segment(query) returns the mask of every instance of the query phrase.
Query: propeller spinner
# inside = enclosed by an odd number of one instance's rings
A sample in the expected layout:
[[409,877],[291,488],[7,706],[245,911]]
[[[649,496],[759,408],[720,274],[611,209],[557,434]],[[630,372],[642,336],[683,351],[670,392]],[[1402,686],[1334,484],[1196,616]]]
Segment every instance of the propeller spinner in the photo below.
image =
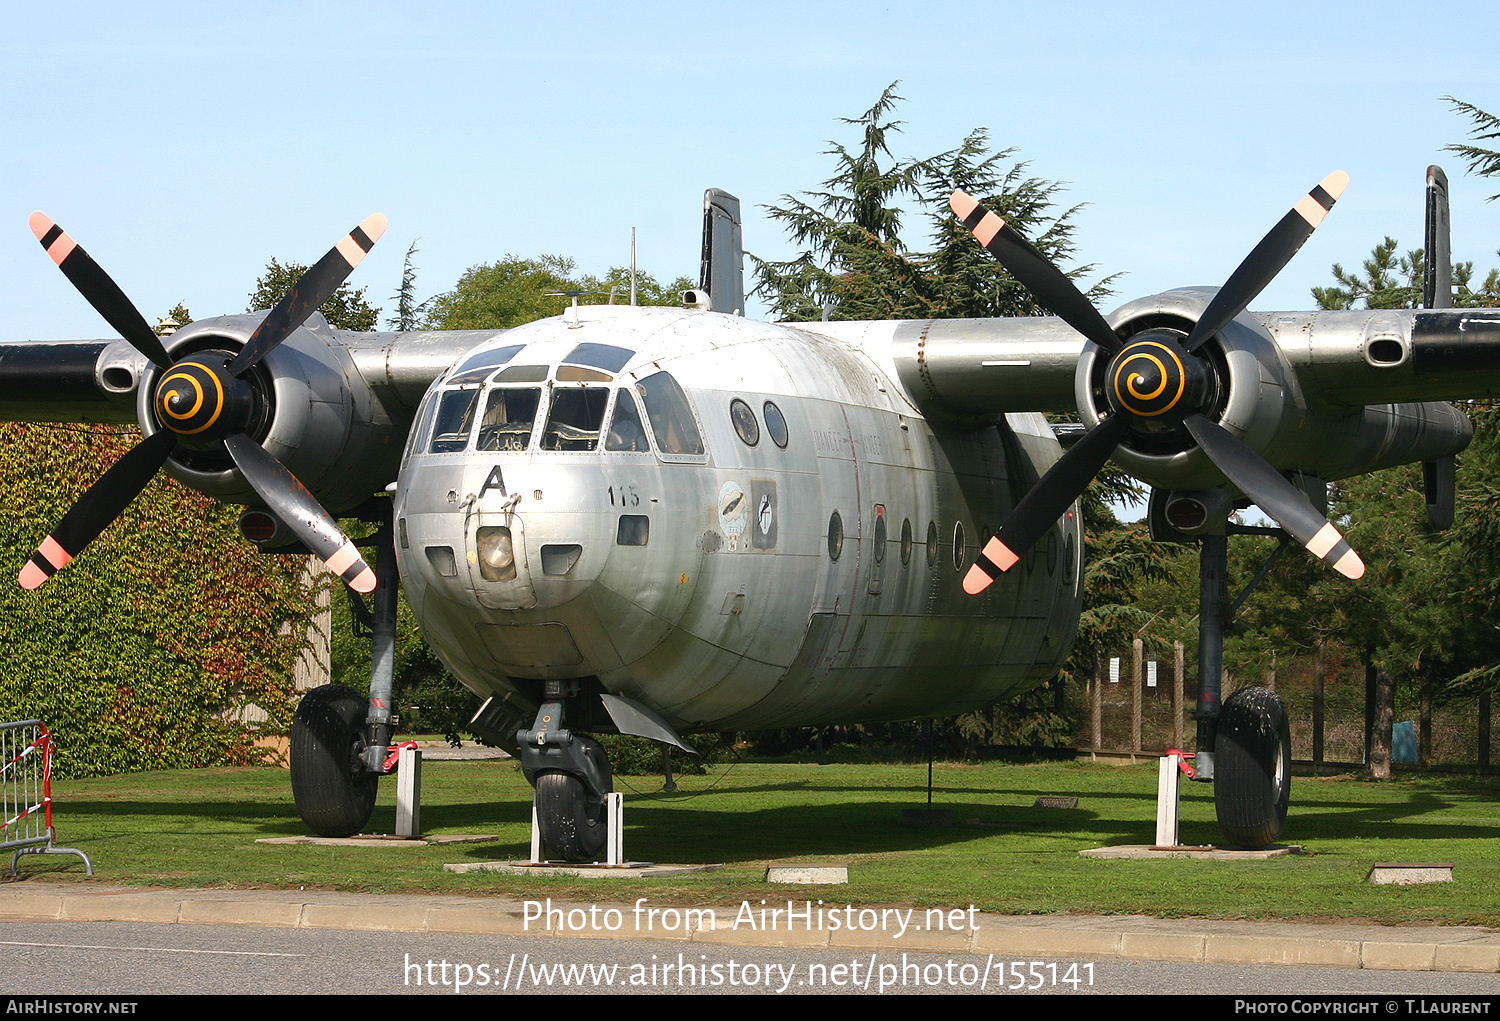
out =
[[960,190],[950,196],[950,207],[986,248],[1045,306],[1109,355],[1105,391],[1111,411],[1063,455],[1023,499],[988,543],[962,580],[965,592],[976,595],[1011,567],[1083,493],[1088,484],[1132,431],[1149,432],[1182,426],[1227,479],[1315,555],[1352,580],[1364,575],[1364,563],[1313,504],[1251,447],[1203,414],[1217,387],[1211,363],[1195,355],[1205,342],[1247,308],[1312,234],[1347,186],[1348,175],[1338,170],[1324,179],[1273,227],[1216,293],[1187,337],[1154,328],[1122,341],[1071,279],[997,215]]
[[313,266],[269,313],[240,352],[200,351],[174,362],[136,308],[113,281],[75,241],[44,213],[36,212],[29,224],[48,254],[79,291],[123,338],[163,370],[150,404],[161,427],[131,449],[84,493],[23,567],[17,580],[24,589],[35,589],[74,558],[126,508],[179,446],[202,449],[222,445],[251,487],[301,541],[357,592],[374,590],[376,576],[324,508],[290,472],[245,432],[260,399],[247,374],[333,294],[385,231],[387,222],[381,213],[368,217]]

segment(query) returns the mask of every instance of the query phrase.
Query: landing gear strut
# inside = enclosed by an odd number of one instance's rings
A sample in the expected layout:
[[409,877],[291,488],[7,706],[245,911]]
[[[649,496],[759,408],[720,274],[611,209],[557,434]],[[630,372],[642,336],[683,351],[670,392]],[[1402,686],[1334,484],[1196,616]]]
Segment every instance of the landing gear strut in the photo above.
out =
[[356,593],[349,592],[355,614],[369,629],[372,640],[372,663],[369,699],[343,685],[327,685],[308,691],[297,708],[291,733],[290,764],[293,795],[299,814],[312,833],[332,837],[347,837],[361,832],[372,815],[379,777],[383,772],[392,730],[391,696],[393,683],[398,573],[389,520],[363,543],[376,545],[376,584],[373,613],[366,612]]
[[1288,544],[1282,530],[1229,525],[1225,532],[1276,535],[1283,542],[1233,606],[1229,606],[1227,580],[1227,534],[1207,534],[1200,537],[1200,623],[1198,729],[1194,780],[1213,782],[1217,817],[1226,839],[1235,846],[1252,849],[1266,848],[1280,836],[1286,819],[1290,785],[1291,747],[1285,706],[1274,692],[1261,688],[1241,689],[1222,702],[1223,635],[1235,612],[1266,574]]
[[595,739],[573,734],[562,727],[565,696],[577,687],[566,682],[548,681],[548,700],[540,709],[531,730],[518,731],[523,771],[535,789],[536,820],[541,833],[544,859],[582,862],[597,858],[606,845],[608,833],[606,797],[612,790],[612,773],[605,750]]

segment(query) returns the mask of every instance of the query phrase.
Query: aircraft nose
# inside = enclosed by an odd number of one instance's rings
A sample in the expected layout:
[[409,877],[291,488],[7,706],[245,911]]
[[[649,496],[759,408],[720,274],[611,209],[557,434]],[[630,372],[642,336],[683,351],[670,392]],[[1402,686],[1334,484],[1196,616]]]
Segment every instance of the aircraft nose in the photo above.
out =
[[598,575],[609,552],[607,516],[589,510],[579,501],[553,487],[552,494],[534,489],[518,500],[514,495],[495,508],[481,506],[471,519],[467,537],[471,580],[479,603],[493,609],[545,609],[566,604],[581,595]]

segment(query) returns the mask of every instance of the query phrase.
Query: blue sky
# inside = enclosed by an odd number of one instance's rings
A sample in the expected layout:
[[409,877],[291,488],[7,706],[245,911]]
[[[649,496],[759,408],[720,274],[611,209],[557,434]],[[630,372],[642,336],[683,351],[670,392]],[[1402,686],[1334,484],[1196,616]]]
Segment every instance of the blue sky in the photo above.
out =
[[860,114],[892,80],[902,81],[900,155],[930,155],[982,125],[1044,177],[1069,182],[1081,259],[1119,273],[1118,300],[1182,284],[1219,283],[1297,198],[1332,169],[1348,170],[1353,182],[1331,217],[1254,308],[1306,308],[1308,287],[1329,282],[1330,263],[1357,264],[1385,234],[1419,245],[1424,167],[1441,161],[1454,184],[1455,254],[1486,270],[1500,262],[1500,204],[1482,201],[1500,186],[1473,178],[1441,146],[1463,139],[1467,126],[1439,98],[1451,94],[1500,113],[1500,71],[1491,49],[1500,21],[1494,4],[1084,3],[467,3],[21,3],[5,0],[4,86],[0,93],[0,340],[105,336],[107,329],[40,251],[25,224],[34,208],[49,213],[93,254],[151,319],[181,300],[199,316],[239,310],[269,258],[310,262],[371,211],[387,213],[391,231],[353,279],[388,309],[408,243],[419,238],[420,293],[448,289],[466,267],[512,254],[562,253],[591,273],[628,262],[630,227],[639,228],[639,264],[660,278],[695,274],[703,188],[724,187],[746,203],[746,247],[771,258],[791,249],[756,205],[817,186],[830,172],[826,140],[856,141],[836,118]]

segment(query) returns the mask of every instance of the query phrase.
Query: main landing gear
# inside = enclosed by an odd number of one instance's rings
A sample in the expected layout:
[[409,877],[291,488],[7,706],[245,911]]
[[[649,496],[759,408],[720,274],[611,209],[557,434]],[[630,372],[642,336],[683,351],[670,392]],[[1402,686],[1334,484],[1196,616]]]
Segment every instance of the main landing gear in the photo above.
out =
[[301,819],[315,835],[346,838],[362,831],[372,815],[379,778],[384,772],[392,728],[391,697],[393,682],[398,574],[388,515],[385,523],[365,542],[376,546],[376,583],[373,612],[366,612],[362,601],[351,591],[351,605],[372,636],[371,690],[368,699],[346,686],[329,684],[309,691],[298,705],[291,730],[290,769],[294,800]]
[[322,836],[345,837],[359,833],[372,814],[379,776],[366,770],[362,756],[368,746],[364,724],[366,698],[346,686],[329,684],[309,691],[298,705],[291,732],[291,779],[295,803],[303,820],[312,832]]
[[1238,689],[1224,703],[1218,723],[1216,749],[1215,803],[1219,825],[1230,842],[1243,847],[1262,849],[1275,841],[1283,829],[1289,801],[1291,756],[1289,728],[1284,704],[1274,692],[1261,688]]
[[1227,588],[1227,534],[1205,534],[1200,539],[1200,622],[1198,732],[1194,779],[1213,783],[1217,818],[1228,843],[1248,849],[1262,849],[1274,843],[1281,834],[1286,819],[1290,789],[1291,746],[1286,709],[1277,694],[1265,688],[1242,688],[1221,702],[1223,634],[1237,608],[1250,595],[1288,544],[1282,530],[1228,525],[1225,532],[1277,535],[1283,542],[1231,608]]

